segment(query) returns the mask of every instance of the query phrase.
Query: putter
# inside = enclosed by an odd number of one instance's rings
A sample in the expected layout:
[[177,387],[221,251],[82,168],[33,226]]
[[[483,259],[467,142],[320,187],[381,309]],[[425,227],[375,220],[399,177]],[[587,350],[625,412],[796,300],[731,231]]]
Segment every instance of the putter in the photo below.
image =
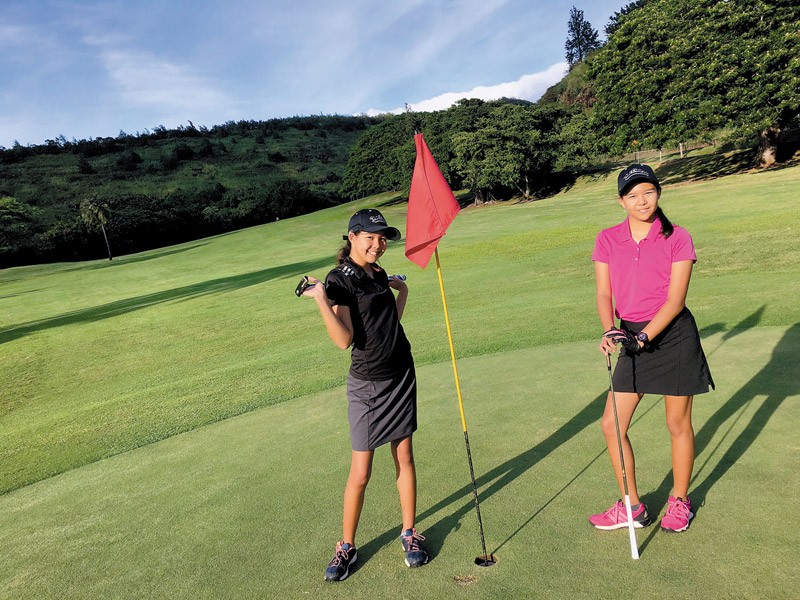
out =
[[635,532],[629,493],[623,452],[621,442],[621,436],[613,385],[610,354],[606,354],[606,360],[609,376],[611,397],[619,451],[622,476],[623,480],[624,496],[631,550],[631,557],[635,560],[640,559]]

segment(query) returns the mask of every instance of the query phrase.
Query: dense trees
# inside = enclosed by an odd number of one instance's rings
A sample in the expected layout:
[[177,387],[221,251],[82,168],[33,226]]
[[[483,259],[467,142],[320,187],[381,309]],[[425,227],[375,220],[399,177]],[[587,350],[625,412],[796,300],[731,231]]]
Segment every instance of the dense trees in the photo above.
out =
[[474,99],[463,99],[446,111],[390,117],[364,134],[353,148],[342,184],[343,192],[355,198],[386,190],[409,188],[415,156],[413,134],[415,129],[422,129],[445,177],[454,188],[466,187],[473,193],[476,201],[480,202],[496,195],[504,197],[520,194],[528,198],[535,190],[539,179],[551,171],[558,155],[557,130],[571,112],[564,106],[539,107],[528,102],[506,99],[490,102]]
[[[0,267],[46,261],[97,258],[105,252],[99,237],[105,232],[116,253],[127,253],[183,241],[313,211],[347,199],[338,192],[349,150],[359,135],[384,118],[338,116],[334,115],[225,123],[211,128],[183,126],[170,130],[160,126],[142,133],[120,132],[117,137],[70,141],[61,135],[40,145],[0,148]],[[92,199],[91,205],[103,207],[108,222],[100,223],[81,199]]]
[[656,148],[690,139],[709,139],[725,136],[737,142],[761,140],[760,163],[765,166],[772,164],[782,131],[800,111],[800,10],[800,4],[789,0],[727,0],[649,0],[635,3],[631,10],[618,15],[607,44],[587,61],[598,99],[592,119],[600,146],[611,152],[627,152],[634,139],[644,146]]

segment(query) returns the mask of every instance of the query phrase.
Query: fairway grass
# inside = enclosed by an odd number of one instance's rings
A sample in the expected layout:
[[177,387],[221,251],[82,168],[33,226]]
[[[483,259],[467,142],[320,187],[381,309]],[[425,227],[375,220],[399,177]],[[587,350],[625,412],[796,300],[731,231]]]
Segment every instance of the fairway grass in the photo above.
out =
[[[390,194],[259,227],[108,261],[32,266],[0,272],[0,598],[101,597],[446,597],[454,594],[488,598],[549,597],[797,597],[796,551],[800,446],[793,426],[799,419],[800,244],[795,243],[800,214],[800,166],[664,188],[665,214],[692,233],[699,257],[687,302],[697,319],[718,390],[695,400],[697,458],[692,496],[698,519],[686,534],[668,536],[652,528],[638,531],[642,560],[630,561],[626,535],[589,530],[586,515],[606,508],[617,498],[598,423],[608,373],[598,351],[591,250],[596,232],[625,218],[613,194],[615,177],[602,174],[579,180],[571,190],[542,202],[475,207],[462,211],[439,246],[490,552],[501,557],[498,566],[482,570],[471,563],[480,547],[434,264],[422,271],[402,257],[402,244],[391,245],[382,263],[390,272],[407,274],[410,294],[404,325],[412,344],[420,380],[420,431],[414,436],[420,485],[419,528],[428,537],[434,560],[423,569],[405,570],[399,550],[394,468],[387,452],[379,452],[359,538],[359,568],[346,583],[324,586],[321,575],[340,533],[341,495],[350,462],[343,386],[349,357],[329,342],[314,303],[291,293],[303,273],[322,277],[331,266],[347,220],[355,208],[378,205],[390,223],[404,229],[405,205]],[[669,442],[660,399],[645,398],[633,430],[641,492],[653,512],[663,512],[669,490]]]
[[[704,340],[719,389],[696,399],[697,467],[691,488],[698,515],[686,534],[666,535],[655,526],[637,532],[642,559],[631,561],[626,531],[602,532],[590,528],[586,516],[609,505],[617,496],[598,421],[606,391],[606,366],[593,342],[568,343],[461,360],[462,384],[488,547],[500,560],[488,570],[472,564],[481,549],[450,365],[444,363],[420,368],[420,429],[414,438],[419,480],[419,526],[434,559],[422,569],[405,568],[399,542],[399,508],[388,449],[378,450],[359,535],[359,566],[344,583],[326,584],[321,577],[340,533],[341,497],[348,467],[345,390],[338,388],[252,412],[78,469],[0,497],[0,598],[268,598],[341,597],[367,598],[528,597],[609,598],[789,598],[797,594],[796,547],[800,484],[794,473],[800,452],[794,433],[800,414],[797,355],[800,347],[799,328],[762,327],[715,333]],[[645,397],[631,432],[636,449],[640,489],[652,512],[663,515],[670,484],[670,452],[661,399]],[[769,518],[753,507],[772,507],[787,518]]]

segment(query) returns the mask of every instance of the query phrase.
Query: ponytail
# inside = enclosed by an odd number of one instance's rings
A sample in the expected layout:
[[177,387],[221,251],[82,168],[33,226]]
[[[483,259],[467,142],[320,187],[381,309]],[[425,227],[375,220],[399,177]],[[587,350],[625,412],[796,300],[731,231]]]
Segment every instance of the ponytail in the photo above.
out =
[[345,238],[346,240],[345,244],[341,247],[337,254],[337,264],[342,264],[345,259],[349,256],[352,247],[351,243],[349,239]]
[[656,215],[659,219],[661,223],[661,232],[664,238],[669,238],[674,231],[674,227],[672,223],[665,215],[661,207],[657,207],[656,211]]

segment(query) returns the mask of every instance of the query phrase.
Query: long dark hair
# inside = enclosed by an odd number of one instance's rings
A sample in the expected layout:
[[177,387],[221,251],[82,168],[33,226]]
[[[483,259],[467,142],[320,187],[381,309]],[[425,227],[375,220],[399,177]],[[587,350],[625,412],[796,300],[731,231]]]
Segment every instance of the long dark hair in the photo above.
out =
[[345,243],[339,250],[337,254],[337,264],[342,264],[347,257],[349,257],[350,252],[352,248],[351,242],[347,237]]
[[656,214],[659,219],[661,223],[661,232],[665,239],[666,238],[670,237],[674,231],[674,227],[672,223],[666,216],[660,206],[656,208]]

